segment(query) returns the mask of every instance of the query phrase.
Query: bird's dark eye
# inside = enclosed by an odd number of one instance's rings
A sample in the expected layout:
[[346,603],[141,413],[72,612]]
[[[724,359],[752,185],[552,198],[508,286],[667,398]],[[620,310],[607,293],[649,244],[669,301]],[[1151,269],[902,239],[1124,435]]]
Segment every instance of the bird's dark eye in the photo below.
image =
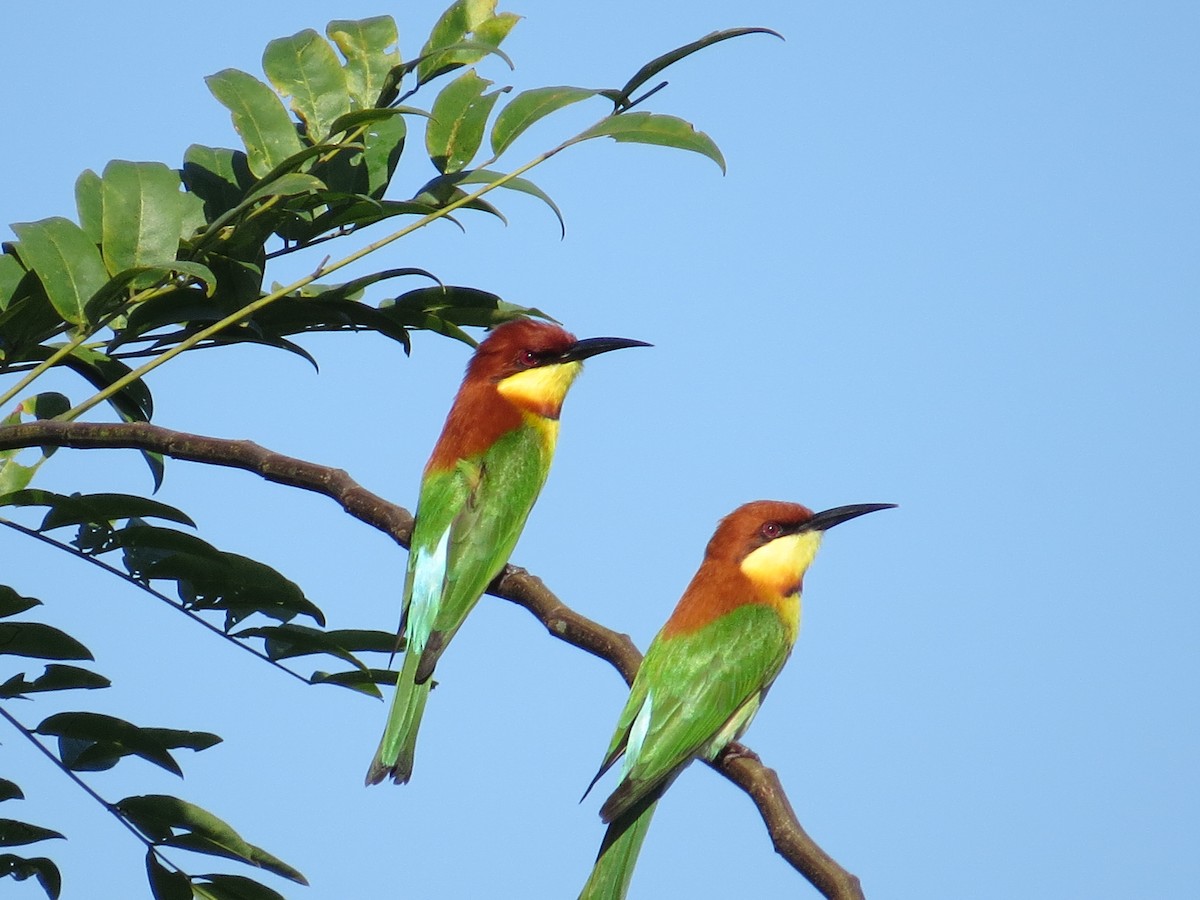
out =
[[779,537],[783,532],[781,525],[775,522],[767,522],[761,526],[760,532],[765,539],[772,540]]
[[536,365],[538,361],[538,355],[533,350],[525,349],[518,354],[518,363],[522,366],[527,368]]

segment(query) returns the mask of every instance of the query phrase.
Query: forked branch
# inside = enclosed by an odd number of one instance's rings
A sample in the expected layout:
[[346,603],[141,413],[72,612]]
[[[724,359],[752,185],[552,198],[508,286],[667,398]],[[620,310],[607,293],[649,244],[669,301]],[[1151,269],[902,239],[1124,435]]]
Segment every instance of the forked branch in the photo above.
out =
[[[89,423],[48,420],[0,428],[0,451],[37,446],[52,446],[81,449],[129,448],[160,453],[172,458],[241,469],[255,473],[269,481],[318,493],[333,499],[350,515],[386,534],[407,549],[414,519],[408,511],[363,488],[343,470],[279,454],[248,441],[223,439],[180,432],[144,423]],[[776,851],[830,900],[864,900],[860,883],[817,845],[803,829],[774,770],[767,767],[748,748],[735,743],[711,766],[749,795],[760,812]],[[630,638],[583,616],[563,603],[537,576],[510,564],[490,586],[488,593],[524,607],[544,625],[551,635],[611,664],[630,683],[643,657]]]

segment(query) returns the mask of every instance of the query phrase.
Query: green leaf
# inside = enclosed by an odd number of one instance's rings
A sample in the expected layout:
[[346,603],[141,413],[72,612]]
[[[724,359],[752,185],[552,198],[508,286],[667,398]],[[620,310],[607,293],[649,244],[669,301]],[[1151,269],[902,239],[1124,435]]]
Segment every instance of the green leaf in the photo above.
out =
[[443,173],[459,171],[470,163],[481,145],[487,121],[501,91],[486,94],[482,93],[493,82],[479,77],[472,68],[456,78],[440,92],[432,107],[432,117],[426,129],[426,147],[431,160],[436,168]]
[[182,179],[187,188],[203,201],[205,216],[211,221],[238,205],[254,181],[245,152],[194,144],[185,151]]
[[31,481],[37,470],[33,467],[24,465],[11,458],[0,459],[0,494],[16,491],[25,488]]
[[31,681],[27,681],[22,673],[16,674],[0,685],[0,698],[8,699],[32,693],[49,692],[73,689],[103,689],[111,686],[111,682],[106,678],[88,670],[73,666],[54,663],[46,666],[42,675]]
[[34,658],[65,660],[90,660],[95,659],[87,648],[74,638],[57,628],[40,623],[24,622],[0,622],[0,655],[13,655]]
[[328,42],[312,29],[306,29],[291,36],[274,40],[268,44],[262,59],[264,71],[275,88],[286,97],[290,97],[292,109],[305,125],[308,139],[315,144],[324,140],[333,121],[350,110],[351,106],[345,74],[333,49]]
[[199,751],[219,743],[222,739],[215,734],[160,728],[145,728],[115,717],[89,712],[66,712],[50,716],[35,729],[36,733],[59,738],[60,756],[64,765],[75,771],[96,771],[109,769],[125,756],[136,755],[182,777],[182,771],[169,751],[180,747]]
[[359,109],[365,110],[376,106],[392,68],[401,64],[401,55],[396,47],[399,39],[396,23],[391,16],[377,16],[359,20],[333,20],[326,26],[326,34],[339,49],[347,61],[345,67],[346,84],[352,98]]
[[[59,363],[77,373],[98,389],[102,389],[132,371],[127,365],[100,352],[86,347],[79,347]],[[125,421],[148,421],[153,411],[153,400],[144,382],[139,378],[109,398],[109,403]],[[36,347],[25,356],[31,360],[45,360],[61,346],[59,344]]]
[[27,490],[0,497],[0,506],[8,505],[22,507],[43,506],[49,509],[38,530],[44,531],[59,527],[91,523],[109,523],[120,519],[141,518],[158,518],[195,527],[195,522],[182,511],[161,502],[138,496],[116,493],[104,493],[64,495],[44,490]]
[[[0,314],[0,361],[20,361],[26,352],[41,342],[67,329],[68,325],[51,305],[43,285],[35,272],[25,272],[20,263],[16,261],[16,266],[24,272],[7,301],[7,305]],[[17,259],[7,254],[0,259]],[[0,268],[6,271],[12,271],[7,265]]]
[[[242,861],[274,873],[296,883],[307,885],[307,881],[300,872],[258,847],[247,842],[229,825],[208,811],[178,798],[166,795],[128,796],[115,804],[115,808],[151,840],[166,846],[174,846]],[[175,831],[183,832],[176,836]]]
[[512,66],[511,61],[496,49],[520,19],[510,13],[496,14],[497,0],[456,0],[439,18],[422,50],[416,66],[419,84],[423,84],[452,69],[477,62],[490,52],[497,52]]
[[75,186],[75,195],[80,224],[83,230],[92,242],[98,245],[103,241],[103,183],[101,177],[91,169],[86,169],[78,176]]
[[10,876],[19,882],[34,876],[50,900],[58,900],[61,892],[61,875],[55,863],[46,857],[23,858],[10,854],[0,854],[0,877]]
[[370,668],[365,670],[356,669],[348,671],[333,673],[317,671],[312,674],[309,680],[311,684],[331,684],[347,688],[382,700],[383,695],[375,685],[394,685],[398,674],[395,670]]
[[[26,271],[14,255],[3,251],[0,255],[0,311],[6,310],[16,294],[19,285],[26,275]],[[4,358],[0,354],[0,359]]]
[[53,830],[11,819],[3,818],[0,822],[0,846],[14,846],[25,845],[49,839],[65,839],[64,835]]
[[54,217],[30,223],[18,223],[11,226],[20,240],[16,248],[23,264],[36,272],[54,309],[65,321],[74,325],[85,325],[85,308],[88,301],[108,280],[108,275],[96,246],[82,229],[65,218]]
[[71,406],[69,399],[63,394],[56,392],[44,392],[35,395],[23,401],[20,405],[20,411],[39,420],[52,419],[66,412]]
[[249,169],[260,178],[304,148],[293,123],[280,99],[270,87],[247,73],[236,69],[225,69],[205,79],[210,90],[219,102],[231,111],[234,126],[246,146]]
[[179,174],[162,163],[115,160],[106,165],[102,178],[102,251],[105,264],[110,274],[115,275],[128,269],[153,266],[169,266],[176,258],[182,226],[183,209],[180,192],[181,184]]
[[5,618],[16,615],[40,605],[41,601],[35,598],[21,596],[11,587],[0,585],[0,618]]
[[490,140],[493,154],[498,157],[506,150],[517,137],[539,120],[560,109],[596,95],[599,91],[569,86],[556,86],[527,90],[517,95],[501,109],[492,128]]
[[398,215],[414,215],[423,216],[435,212],[437,207],[431,204],[405,201],[378,200],[365,196],[360,196],[354,201],[320,216],[314,222],[314,229],[317,234],[331,229],[345,226],[358,229]]
[[649,62],[636,72],[619,92],[615,104],[618,110],[629,105],[632,93],[656,75],[674,63],[700,50],[719,42],[744,35],[757,33],[768,34],[783,39],[782,35],[771,29],[759,27],[744,27],[713,32],[695,41],[660,56]]
[[279,626],[267,626],[243,629],[232,636],[242,639],[253,637],[264,638],[266,652],[271,659],[279,660],[317,654],[326,654],[357,665],[362,671],[366,668],[356,659],[351,651],[355,650],[362,651],[391,652],[396,649],[396,636],[385,632],[358,630],[343,630],[323,631],[304,626],[287,624]]
[[535,308],[524,307],[504,301],[497,295],[473,288],[450,285],[442,287],[421,288],[411,291],[381,306],[381,312],[393,316],[406,326],[430,330],[461,341],[473,347],[478,345],[460,326],[491,327],[513,319],[532,316],[552,320],[547,314]]
[[553,200],[533,182],[519,177],[508,179],[506,173],[484,169],[475,169],[460,173],[454,173],[434,180],[424,186],[418,196],[428,193],[438,197],[444,193],[439,189],[439,182],[450,184],[493,184],[506,178],[499,186],[504,189],[520,192],[537,198],[547,205],[554,213],[560,226],[560,231],[565,237],[565,223],[561,211]]
[[604,136],[610,137],[619,142],[633,142],[665,146],[697,152],[713,160],[725,172],[725,161],[718,147],[706,133],[696,131],[691,124],[677,117],[645,112],[630,112],[608,117],[580,134],[567,143],[573,143]]
[[194,610],[211,609],[225,612],[227,629],[255,612],[285,622],[297,615],[305,615],[324,625],[324,616],[320,609],[309,601],[298,586],[274,569],[253,559],[221,551],[197,537],[173,529],[137,524],[136,520],[113,536],[115,545],[124,548],[124,563],[130,574],[139,580],[168,579],[176,581],[178,594],[185,607]]
[[283,895],[260,883],[243,876],[224,874],[209,874],[198,877],[206,880],[197,884],[203,888],[205,898],[210,896],[214,900],[284,900]]
[[18,799],[24,799],[24,795],[19,785],[7,779],[0,778],[0,802],[7,800]]
[[271,197],[277,196],[288,197],[323,190],[327,187],[321,180],[310,174],[293,172],[284,174],[270,180],[266,180],[258,187],[249,194],[244,202],[248,204]]
[[150,849],[147,853],[146,858],[147,877],[155,900],[192,900],[193,894],[191,883],[187,875],[181,871],[167,869],[161,862],[154,850]]

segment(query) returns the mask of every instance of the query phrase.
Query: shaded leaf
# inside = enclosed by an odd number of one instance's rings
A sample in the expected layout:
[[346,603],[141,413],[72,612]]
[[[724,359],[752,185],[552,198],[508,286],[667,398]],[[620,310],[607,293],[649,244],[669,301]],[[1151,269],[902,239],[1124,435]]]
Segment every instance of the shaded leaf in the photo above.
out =
[[566,86],[553,86],[524,91],[517,95],[501,109],[492,128],[490,140],[493,154],[498,157],[506,150],[517,137],[539,120],[559,109],[596,95],[596,90]]
[[249,168],[255,175],[262,177],[304,147],[281,100],[270,87],[248,73],[235,69],[225,69],[204,79],[215,98],[231,111],[234,127],[245,143]]
[[366,667],[357,660],[352,651],[369,651],[390,653],[396,649],[397,638],[395,634],[381,631],[351,629],[324,631],[304,626],[287,624],[280,626],[266,626],[244,629],[232,635],[241,639],[255,637],[264,639],[266,652],[271,659],[278,660],[316,654],[327,654],[351,663],[365,671]]
[[[458,184],[493,184],[507,178],[506,173],[484,169],[476,169],[447,175],[426,184],[421,190],[421,194],[430,193],[436,196],[440,193],[438,182]],[[560,226],[560,232],[565,236],[565,223],[561,211],[553,200],[533,182],[525,178],[515,177],[503,181],[499,187],[533,196],[545,203],[554,213]]]
[[631,112],[608,117],[575,137],[568,143],[574,143],[589,139],[606,136],[620,142],[633,142],[665,146],[697,152],[713,160],[724,172],[726,168],[724,159],[718,147],[706,133],[696,131],[690,123],[673,116],[643,112]]
[[171,529],[132,523],[114,534],[114,543],[124,549],[124,562],[129,573],[139,580],[168,579],[176,581],[178,594],[185,607],[194,610],[211,609],[225,611],[227,629],[255,612],[284,622],[298,615],[305,615],[324,625],[323,612],[305,597],[301,588],[269,566],[247,557],[221,551],[197,537]]
[[315,298],[294,298],[285,303],[272,304],[257,319],[259,323],[282,334],[290,334],[302,332],[371,330],[399,342],[407,353],[411,347],[407,330],[374,308],[362,303],[333,296],[328,298],[319,296]]
[[[68,324],[51,305],[42,283],[35,272],[26,272],[17,261],[16,266],[24,271],[0,315],[0,361],[20,360],[26,352],[43,341],[67,329]],[[5,254],[0,259],[17,259],[9,254]],[[4,269],[11,272],[11,268],[6,265]]]
[[48,664],[43,673],[32,681],[26,681],[24,674],[16,674],[0,685],[0,698],[8,699],[32,693],[47,692],[74,689],[101,689],[109,687],[111,683],[108,679],[88,670],[73,666],[60,664]]
[[552,318],[540,310],[509,303],[492,293],[468,287],[449,285],[442,287],[421,288],[408,292],[381,306],[381,311],[410,327],[427,329],[461,341],[471,346],[477,346],[477,342],[461,330],[461,326],[491,327],[516,318],[527,317]]
[[511,61],[496,49],[520,19],[510,13],[496,14],[496,0],[457,0],[447,8],[433,28],[418,60],[414,61],[419,83],[423,84],[455,68],[477,62],[490,52],[498,53],[512,66]]
[[398,215],[429,215],[438,209],[434,205],[412,201],[377,200],[365,195],[346,205],[337,207],[316,219],[313,226],[315,235],[335,228],[349,226],[361,228]]
[[345,75],[348,91],[360,110],[375,107],[381,95],[389,72],[402,61],[397,46],[399,38],[396,24],[392,16],[377,16],[359,20],[335,20],[328,23],[326,33],[346,59]]
[[109,279],[97,247],[79,226],[60,216],[34,222],[12,224],[12,229],[21,241],[15,247],[24,266],[36,272],[54,309],[65,321],[75,325],[84,325],[86,303]]
[[53,626],[30,622],[0,622],[0,655],[13,655],[34,658],[65,660],[92,660],[93,656],[87,648],[74,638]]
[[265,181],[249,194],[244,202],[248,205],[273,196],[293,196],[323,190],[327,187],[321,180],[312,175],[302,173],[290,172]]
[[[60,364],[79,374],[98,389],[104,388],[131,371],[127,365],[91,348],[78,347],[68,356],[61,360]],[[143,380],[137,379],[109,398],[109,402],[125,421],[148,421],[153,411],[153,400]],[[44,360],[60,348],[59,343],[34,348],[24,356],[30,360]]]
[[216,289],[215,275],[208,267],[200,263],[176,260],[165,265],[139,266],[123,270],[108,281],[88,302],[86,313],[90,321],[98,321],[105,315],[127,312],[130,305],[134,302],[142,303],[154,296],[169,294],[176,300],[180,296],[176,292],[193,285],[202,287],[206,296],[212,297]]
[[58,900],[61,892],[61,875],[55,863],[46,857],[23,858],[10,854],[0,854],[0,877],[9,876],[20,882],[30,877],[34,877],[51,900]]
[[224,874],[209,874],[198,877],[206,880],[196,882],[204,888],[205,896],[215,898],[215,900],[284,900],[283,895],[260,883],[243,876]]
[[0,802],[13,799],[24,799],[24,795],[22,790],[16,783],[6,779],[0,778]]
[[4,818],[0,818],[0,846],[16,846],[25,845],[49,839],[65,839],[64,835],[56,831],[16,820]]
[[192,900],[193,894],[191,883],[187,875],[183,872],[167,869],[158,858],[155,850],[151,849],[147,851],[146,860],[147,877],[155,900]]
[[322,141],[329,132],[331,123],[351,109],[345,73],[333,49],[328,42],[312,29],[306,29],[291,36],[272,40],[267,46],[262,59],[264,71],[275,88],[290,100],[291,108],[305,125],[307,136],[314,144]]
[[488,117],[499,96],[500,91],[489,94],[482,93],[492,82],[478,76],[472,68],[452,81],[439,94],[432,107],[432,117],[426,128],[426,147],[432,163],[440,172],[453,172],[461,170],[471,162],[481,145]]
[[255,180],[250,171],[246,154],[242,151],[192,144],[185,153],[182,175],[186,187],[202,200],[206,217],[211,221],[238,205]]
[[50,716],[35,729],[36,733],[59,738],[60,758],[68,768],[78,771],[96,771],[111,768],[124,756],[136,755],[182,777],[182,771],[169,750],[183,748],[199,751],[220,743],[221,738],[215,734],[162,728],[144,728],[119,718],[91,712],[66,712]]
[[314,671],[309,680],[311,684],[331,684],[344,687],[380,699],[384,696],[375,685],[394,685],[398,674],[395,670],[371,668],[364,670],[357,669],[334,673]]
[[45,506],[48,510],[39,529],[44,531],[59,527],[88,523],[107,522],[138,517],[154,517],[195,527],[195,521],[175,507],[148,498],[118,493],[104,493],[64,495],[44,490],[27,490],[0,497],[0,506],[9,505],[22,507]]
[[30,597],[25,597],[19,594],[11,587],[0,585],[0,618],[4,618],[21,613],[42,604],[40,600]]
[[619,92],[615,104],[618,110],[628,105],[634,91],[672,64],[700,50],[719,42],[744,35],[757,33],[768,34],[783,39],[782,35],[771,29],[760,27],[744,27],[713,32],[699,39],[660,56],[649,62],[637,71]]
[[174,846],[242,861],[267,870],[299,884],[308,884],[301,873],[264,850],[246,841],[229,825],[208,811],[178,798],[166,795],[127,796],[114,806],[152,841],[168,846]]
[[114,275],[133,268],[170,265],[176,258],[182,225],[183,208],[180,191],[181,183],[178,173],[161,163],[113,160],[105,167],[102,178],[102,255],[109,274]]
[[14,254],[3,252],[0,256],[0,311],[6,310],[17,291],[18,286],[27,273]]

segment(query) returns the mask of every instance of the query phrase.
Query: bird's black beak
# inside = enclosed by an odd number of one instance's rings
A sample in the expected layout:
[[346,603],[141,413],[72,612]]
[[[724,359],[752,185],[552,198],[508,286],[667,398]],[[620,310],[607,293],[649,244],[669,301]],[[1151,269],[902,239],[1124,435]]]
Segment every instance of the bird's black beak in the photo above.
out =
[[857,504],[838,507],[819,512],[801,526],[801,531],[825,531],[839,524],[866,514],[890,508],[896,508],[897,504],[883,503],[874,504]]
[[562,362],[581,361],[596,355],[610,351],[632,347],[648,347],[653,345],[637,340],[612,337],[597,337],[577,341],[562,354],[558,361]]

